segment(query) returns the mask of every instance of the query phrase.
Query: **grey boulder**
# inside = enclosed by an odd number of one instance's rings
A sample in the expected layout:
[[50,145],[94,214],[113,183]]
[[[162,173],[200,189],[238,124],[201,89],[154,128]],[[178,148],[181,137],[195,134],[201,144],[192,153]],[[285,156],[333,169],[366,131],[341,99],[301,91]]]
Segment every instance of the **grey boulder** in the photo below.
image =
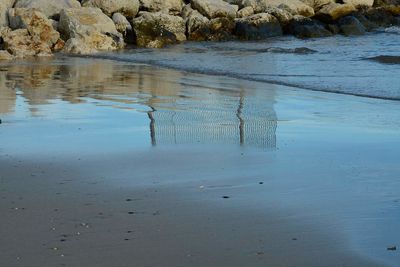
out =
[[153,12],[160,12],[158,11],[175,15],[179,15],[184,5],[183,0],[139,0],[140,4],[140,10],[144,11]]
[[124,47],[124,42],[122,34],[118,32],[112,19],[107,16],[98,8],[93,8],[84,7],[76,9],[65,9],[60,13],[59,30],[63,37],[67,41],[64,48],[64,52],[83,54],[88,54],[106,50],[115,50]]
[[286,29],[288,33],[292,34],[299,38],[310,38],[325,37],[330,36],[333,34],[328,30],[327,30],[323,24],[318,21],[305,17],[297,15],[298,16],[294,16],[293,20],[288,25]]
[[348,16],[341,18],[338,22],[339,27],[341,33],[348,36],[353,35],[361,35],[365,34],[366,30],[364,26],[356,17],[352,16]]
[[232,5],[222,0],[191,0],[191,4],[192,8],[197,10],[203,15],[210,19],[221,17],[234,18],[236,18],[236,14],[238,10],[238,6],[236,5]]
[[163,12],[149,13],[151,12],[140,12],[139,14],[140,16],[132,20],[132,26],[134,30],[136,37],[136,43],[138,46],[145,47],[160,48],[166,45],[185,41],[186,39],[185,31],[186,31],[185,23],[182,17],[170,15]]
[[82,6],[87,7],[96,7],[101,9],[106,15],[111,17],[114,13],[120,13],[126,17],[128,18],[132,18],[136,16],[139,10],[139,1],[137,0],[83,0],[82,2]]
[[62,9],[69,8],[77,8],[81,7],[81,3],[76,0],[16,0],[15,6],[13,7],[18,8],[34,8],[40,11],[46,15],[47,17],[58,18],[60,13]]
[[7,26],[8,26],[7,10],[13,7],[15,0],[0,0],[0,27]]
[[235,33],[240,39],[249,40],[257,40],[264,39],[270,37],[278,36],[282,35],[282,29],[280,24],[277,18],[270,14],[266,13],[259,13],[248,17],[242,18],[236,20],[236,26]]

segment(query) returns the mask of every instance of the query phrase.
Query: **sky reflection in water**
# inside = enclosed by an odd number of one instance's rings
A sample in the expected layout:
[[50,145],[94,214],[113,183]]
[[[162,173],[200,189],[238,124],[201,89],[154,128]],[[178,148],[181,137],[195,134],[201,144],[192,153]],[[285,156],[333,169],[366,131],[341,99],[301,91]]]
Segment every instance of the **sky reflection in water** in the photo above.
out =
[[70,120],[76,119],[85,120],[91,125],[90,119],[103,113],[104,119],[114,126],[125,119],[124,110],[131,115],[131,127],[147,128],[148,135],[141,142],[153,145],[190,144],[234,144],[266,148],[275,148],[276,142],[277,117],[274,108],[274,90],[258,91],[220,77],[212,77],[210,83],[213,87],[205,85],[194,75],[186,75],[180,72],[151,68],[145,66],[117,64],[107,64],[109,61],[95,60],[70,59],[69,62],[58,60],[45,63],[37,62],[30,64],[22,63],[4,67],[0,74],[0,113],[4,116],[10,117],[9,121],[25,118],[48,118]]

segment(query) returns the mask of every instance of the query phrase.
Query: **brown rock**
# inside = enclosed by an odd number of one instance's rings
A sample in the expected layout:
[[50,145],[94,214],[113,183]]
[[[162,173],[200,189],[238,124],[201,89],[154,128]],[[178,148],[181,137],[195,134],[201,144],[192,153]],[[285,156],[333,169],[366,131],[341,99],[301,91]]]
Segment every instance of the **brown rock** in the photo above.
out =
[[192,8],[197,10],[203,15],[210,19],[221,17],[225,17],[230,18],[232,19],[236,17],[236,13],[238,10],[238,6],[236,5],[232,5],[222,0],[191,0],[191,4]]
[[357,10],[356,9],[353,5],[349,4],[330,3],[330,4],[324,6],[317,12],[316,17],[322,21],[328,22],[332,22],[353,12]]
[[132,18],[136,16],[139,10],[139,1],[137,0],[83,0],[82,2],[82,6],[87,7],[96,7],[101,9],[106,15],[110,17],[115,13],[120,13],[126,17],[128,18]]
[[285,9],[270,7],[271,8],[267,8],[265,12],[266,13],[270,14],[277,18],[279,22],[283,27],[290,23],[292,20],[294,16],[288,11]]
[[140,10],[151,12],[162,12],[171,14],[176,15],[180,14],[181,11],[184,5],[183,1],[181,0],[139,0],[140,4]]
[[61,40],[63,39],[58,39],[58,41],[54,44],[53,49],[53,51],[57,52],[62,50],[63,49],[65,45],[65,41]]
[[38,42],[30,35],[27,29],[17,29],[19,30],[10,31],[2,35],[4,43],[4,48],[14,56],[18,58],[22,58],[32,56],[51,56],[52,54],[51,48],[46,43]]
[[256,13],[268,12],[266,10],[271,7],[276,8],[285,9],[289,11],[294,15],[301,15],[307,17],[311,17],[315,14],[313,8],[299,0],[243,0],[243,5],[246,6],[252,6]]
[[136,35],[136,42],[138,46],[147,47],[159,48],[164,46],[168,44],[178,43],[186,40],[186,34],[185,36],[186,29],[184,20],[180,17],[171,15],[161,12],[152,13],[148,12],[140,12],[140,16],[132,20],[132,26]]
[[372,7],[374,3],[374,0],[343,0],[343,3],[346,4],[351,4],[357,8],[362,7]]
[[210,20],[201,14],[196,10],[191,10],[191,12],[187,16],[185,21],[186,21],[187,32],[188,38],[189,40],[198,41],[203,41],[207,40],[211,33],[209,24]]
[[11,29],[15,30],[18,29],[27,29],[30,35],[35,43],[42,43],[51,47],[57,42],[61,35],[54,29],[51,21],[42,13],[34,9],[16,8],[14,9],[10,9],[8,13],[10,24]]
[[122,48],[125,45],[122,34],[118,32],[112,19],[107,16],[98,8],[89,8],[85,7],[78,9],[66,9],[61,11],[60,16],[59,29],[65,40],[67,40],[63,51],[69,53],[74,53],[87,54],[102,50],[114,50]]
[[76,0],[16,0],[15,3],[15,8],[34,8],[46,15],[48,17],[54,18],[58,18],[60,13],[62,9],[71,8],[80,8],[81,6],[80,2]]
[[332,0],[301,0],[302,2],[311,7],[314,9],[314,13],[315,12],[319,11],[322,7],[331,3],[333,3],[336,1]]
[[385,7],[385,9],[395,16],[399,16],[400,14],[400,5],[389,5]]
[[234,20],[229,18],[223,17],[219,18],[215,18],[210,20],[209,24],[210,32],[211,32],[208,38],[207,39],[211,41],[226,41],[231,40],[235,38],[233,34],[235,27],[236,24]]
[[0,61],[5,60],[12,60],[13,58],[13,57],[8,51],[4,50],[0,50]]
[[253,7],[249,6],[247,7],[245,7],[241,9],[237,12],[237,16],[238,18],[242,18],[250,16],[254,14],[254,10]]
[[78,54],[92,54],[96,53],[100,51],[109,51],[117,49],[116,43],[113,39],[108,36],[97,31],[91,31],[86,34],[79,37],[72,38],[67,41],[64,46],[63,51],[67,53]]
[[278,36],[282,35],[282,29],[280,24],[277,18],[270,14],[266,13],[259,13],[245,18],[241,18],[236,20],[236,27],[235,32],[237,36],[241,39],[250,40],[256,40],[265,39],[269,37]]
[[127,18],[120,13],[114,13],[112,17],[114,23],[118,32],[119,32],[123,35],[126,42],[129,43],[133,43],[134,41],[134,36],[133,29],[130,23]]

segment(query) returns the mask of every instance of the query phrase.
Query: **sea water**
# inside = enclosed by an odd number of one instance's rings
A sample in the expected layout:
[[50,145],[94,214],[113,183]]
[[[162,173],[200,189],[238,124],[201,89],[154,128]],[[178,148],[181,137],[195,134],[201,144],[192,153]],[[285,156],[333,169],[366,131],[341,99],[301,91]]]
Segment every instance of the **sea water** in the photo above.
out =
[[[97,56],[116,60],[142,63],[161,66],[186,71],[206,74],[227,76],[244,79],[286,85],[304,89],[331,92],[386,99],[400,100],[400,28],[392,27],[362,36],[349,37],[337,35],[332,37],[303,40],[288,36],[253,42],[189,42],[179,45],[175,45],[162,49],[132,49],[119,54],[114,53],[97,55]],[[386,56],[390,60],[385,60]]]

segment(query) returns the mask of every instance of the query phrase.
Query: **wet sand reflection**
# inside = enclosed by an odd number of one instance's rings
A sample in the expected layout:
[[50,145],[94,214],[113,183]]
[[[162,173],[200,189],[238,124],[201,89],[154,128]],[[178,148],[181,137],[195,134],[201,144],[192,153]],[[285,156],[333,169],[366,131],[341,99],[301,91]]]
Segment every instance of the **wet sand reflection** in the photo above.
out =
[[256,90],[241,85],[239,81],[228,81],[221,77],[210,77],[209,84],[204,85],[195,75],[182,73],[177,71],[114,62],[110,61],[74,58],[49,61],[20,62],[9,66],[5,65],[0,67],[0,114],[14,113],[17,108],[17,96],[22,96],[30,111],[30,116],[38,116],[38,109],[45,104],[57,104],[57,99],[72,104],[82,103],[90,99],[102,106],[109,106],[126,109],[137,109],[138,105],[147,107],[146,113],[149,119],[149,134],[152,145],[175,144],[236,144],[254,146],[266,148],[276,148],[276,138],[277,118],[274,108],[274,91],[269,88],[264,91]]

